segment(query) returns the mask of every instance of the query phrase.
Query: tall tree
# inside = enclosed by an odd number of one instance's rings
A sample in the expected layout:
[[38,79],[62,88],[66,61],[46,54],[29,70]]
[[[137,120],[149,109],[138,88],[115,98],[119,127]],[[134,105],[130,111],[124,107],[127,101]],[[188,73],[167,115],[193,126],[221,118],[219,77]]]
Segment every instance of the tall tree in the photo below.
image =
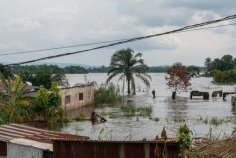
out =
[[14,77],[14,79],[7,79],[1,74],[0,73],[0,78],[2,83],[3,89],[0,93],[1,100],[0,105],[0,109],[2,113],[1,112],[0,122],[8,123],[11,122],[21,122],[25,119],[26,119],[28,114],[26,109],[27,107],[30,103],[31,99],[29,98],[32,98],[25,95],[24,96],[25,88],[26,88],[24,84],[19,76]]
[[123,80],[124,78],[127,82],[128,94],[129,96],[131,93],[131,89],[133,92],[134,95],[135,93],[135,77],[140,79],[147,87],[150,87],[150,82],[151,78],[150,75],[147,74],[147,69],[148,69],[147,65],[144,64],[144,60],[142,58],[141,60],[142,54],[140,53],[135,54],[133,50],[128,48],[129,49],[123,49],[116,52],[112,55],[110,65],[111,69],[109,70],[108,75],[107,83],[116,76],[120,75],[119,80]]
[[211,62],[212,62],[210,57],[209,57],[205,59],[205,63],[204,64],[206,67],[209,72],[211,68]]
[[7,67],[1,64],[0,65],[0,72],[3,76],[5,78],[9,78],[13,77],[13,73],[11,71],[10,67]]
[[166,75],[167,84],[169,87],[174,89],[173,93],[172,94],[172,99],[175,99],[176,95],[176,91],[181,90],[187,90],[187,87],[191,85],[191,83],[189,82],[191,78],[187,73],[185,66],[182,65],[182,63],[175,63],[167,72],[167,77]]
[[35,70],[31,71],[24,71],[20,73],[24,81],[28,81],[32,83],[33,86],[43,86],[48,89],[50,89],[52,82],[56,82],[61,86],[68,86],[69,84],[67,80],[65,75],[62,73],[53,74],[53,72],[51,68],[49,66],[45,65],[41,65],[37,67],[36,66]]

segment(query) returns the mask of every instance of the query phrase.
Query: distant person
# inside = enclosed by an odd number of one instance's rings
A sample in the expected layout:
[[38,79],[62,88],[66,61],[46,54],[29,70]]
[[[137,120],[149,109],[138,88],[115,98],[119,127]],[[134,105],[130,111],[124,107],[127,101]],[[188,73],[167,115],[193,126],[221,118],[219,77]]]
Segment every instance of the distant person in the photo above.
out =
[[155,90],[152,91],[153,98],[155,98]]

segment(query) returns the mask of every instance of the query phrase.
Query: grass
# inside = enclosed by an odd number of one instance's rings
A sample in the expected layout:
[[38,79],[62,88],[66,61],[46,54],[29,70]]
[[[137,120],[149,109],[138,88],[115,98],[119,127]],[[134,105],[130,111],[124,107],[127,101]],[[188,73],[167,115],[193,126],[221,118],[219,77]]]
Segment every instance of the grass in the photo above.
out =
[[81,121],[85,120],[86,116],[82,113],[78,115],[75,119],[75,121]]
[[220,119],[216,117],[212,117],[209,122],[211,122],[209,123],[215,126],[217,126],[223,123],[224,121],[224,119]]
[[103,112],[100,114],[104,117],[108,117],[112,119],[118,118],[118,116],[116,112]]
[[138,116],[145,117],[151,117],[152,111],[153,111],[151,106],[145,107],[137,107],[130,105],[124,105],[120,107],[122,108],[121,109],[125,116],[128,117]]
[[228,116],[224,118],[219,118],[215,116],[210,118],[206,117],[207,118],[202,118],[201,115],[199,119],[195,119],[198,121],[203,123],[207,125],[208,124],[215,125],[213,126],[218,126],[224,123],[231,123],[236,124],[236,116]]

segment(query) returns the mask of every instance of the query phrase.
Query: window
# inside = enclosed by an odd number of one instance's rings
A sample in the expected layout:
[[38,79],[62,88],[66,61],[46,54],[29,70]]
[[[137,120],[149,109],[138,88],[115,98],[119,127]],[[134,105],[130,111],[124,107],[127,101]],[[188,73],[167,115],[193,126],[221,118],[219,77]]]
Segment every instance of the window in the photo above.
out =
[[0,142],[0,157],[5,156],[7,156],[7,143],[3,142]]
[[83,100],[83,93],[79,93],[79,100]]
[[71,102],[70,95],[66,95],[68,96],[65,96],[65,104],[67,104]]

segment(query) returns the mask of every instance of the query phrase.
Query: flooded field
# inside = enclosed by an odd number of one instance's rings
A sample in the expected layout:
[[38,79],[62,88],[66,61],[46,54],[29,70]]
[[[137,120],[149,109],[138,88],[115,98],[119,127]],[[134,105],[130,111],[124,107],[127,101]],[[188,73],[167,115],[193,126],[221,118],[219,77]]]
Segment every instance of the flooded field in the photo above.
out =
[[[172,91],[166,85],[165,74],[159,73],[152,73],[152,80],[150,89],[146,89],[141,82],[137,82],[137,95],[127,98],[131,104],[137,107],[152,107],[152,112],[150,116],[128,116],[122,115],[122,109],[118,106],[98,108],[95,108],[95,111],[101,114],[105,114],[108,121],[105,123],[93,125],[90,121],[84,121],[72,122],[63,127],[61,130],[66,132],[88,136],[94,139],[114,139],[119,140],[142,139],[144,138],[151,139],[155,138],[158,133],[159,137],[163,127],[166,127],[167,133],[170,136],[175,136],[176,131],[179,126],[186,123],[191,128],[194,136],[208,136],[211,130],[213,136],[218,137],[229,136],[234,132],[236,125],[236,117],[232,110],[231,101],[231,97],[227,96],[226,101],[223,101],[222,98],[211,98],[205,102],[200,96],[191,100],[189,98],[189,92],[185,92],[177,93],[178,98],[173,102],[170,97]],[[231,91],[229,92],[235,91],[235,86],[227,86],[215,85],[211,83],[212,79],[202,77],[200,78],[193,78],[191,81],[192,85],[190,89],[194,90],[205,91],[211,93],[216,90]],[[98,85],[105,82],[107,75],[98,73],[99,74],[87,74],[86,77],[83,75],[66,75],[71,85],[78,83],[82,83],[90,81],[96,81]],[[71,115],[76,116],[81,111],[88,116],[93,109],[93,107],[85,107],[72,112]],[[156,91],[156,97],[154,100],[151,93],[152,89]],[[113,83],[117,83],[115,79]],[[118,83],[122,87],[122,83]]]

